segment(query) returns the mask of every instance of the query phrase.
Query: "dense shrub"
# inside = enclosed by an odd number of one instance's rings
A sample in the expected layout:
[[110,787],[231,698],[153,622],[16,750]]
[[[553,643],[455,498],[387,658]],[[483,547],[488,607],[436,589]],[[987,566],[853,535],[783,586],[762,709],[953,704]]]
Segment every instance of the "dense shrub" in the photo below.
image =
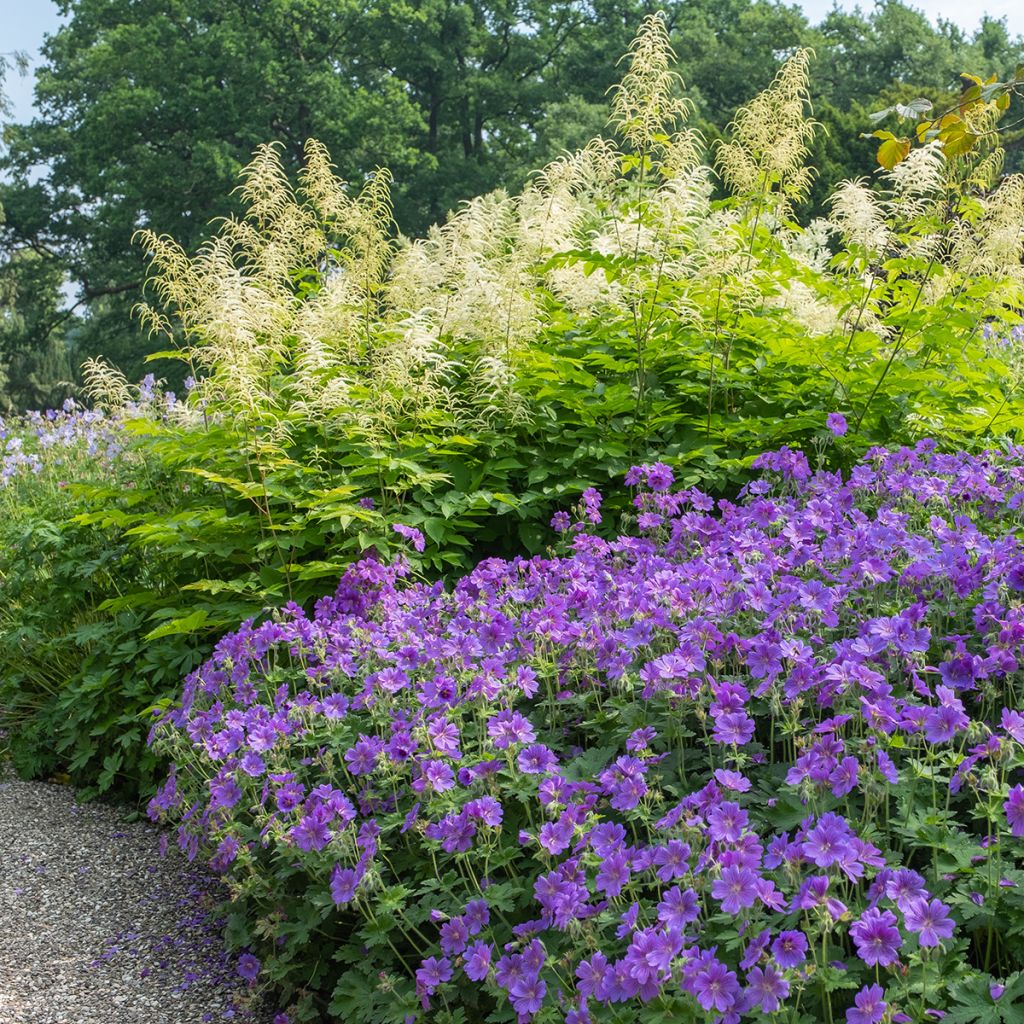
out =
[[[484,562],[452,586],[410,580],[406,564],[361,560],[309,616],[296,606],[224,638],[156,728],[156,742],[177,764],[150,811],[179,824],[180,845],[227,874],[233,893],[230,934],[262,965],[261,979],[282,993],[294,1020],[410,1021],[833,1021],[1015,1021],[1021,1018],[1024,717],[1017,711],[1024,638],[1024,546],[1018,536],[1024,489],[1024,449],[949,455],[923,441],[913,448],[874,449],[843,478],[787,448],[757,459],[763,473],[735,503],[674,486],[671,470],[661,462],[630,469],[635,530],[610,542],[590,533],[602,516],[600,494],[588,490],[575,512],[555,515],[564,553]],[[834,414],[828,427],[841,436],[847,424]]]
[[[850,422],[850,445],[834,455],[837,467],[868,445],[910,442],[927,433],[972,450],[1019,429],[1020,343],[1000,344],[985,331],[995,317],[1012,325],[1021,307],[1024,181],[1001,177],[997,101],[964,110],[974,148],[949,156],[939,141],[916,148],[872,187],[861,181],[835,184],[829,219],[796,225],[791,213],[813,174],[805,159],[816,128],[806,99],[810,54],[794,53],[769,89],[743,108],[712,153],[684,121],[688,113],[661,20],[645,21],[613,100],[611,135],[545,168],[518,197],[497,193],[476,199],[418,242],[395,238],[385,171],[351,189],[336,178],[324,147],[310,141],[301,181],[292,186],[272,145],[258,150],[241,186],[244,213],[194,256],[168,239],[142,233],[156,299],[144,315],[189,366],[191,390],[180,416],[135,415],[127,383],[94,364],[88,374],[92,398],[132,441],[131,478],[88,477],[47,508],[10,490],[1,583],[47,641],[51,671],[19,673],[23,770],[48,770],[66,756],[46,739],[80,693],[99,693],[107,708],[78,733],[71,775],[79,784],[133,786],[120,769],[144,759],[134,709],[165,700],[181,665],[239,622],[291,600],[308,609],[330,581],[370,550],[388,562],[399,544],[393,523],[421,530],[424,550],[409,552],[412,566],[433,578],[466,570],[485,557],[542,552],[551,513],[590,486],[603,487],[654,451],[674,467],[682,483],[733,496],[765,446],[809,446],[826,412],[841,409]],[[19,557],[37,521],[61,548],[42,553],[39,575]],[[30,658],[13,617],[1,642]],[[84,616],[88,649],[83,659],[77,616]]]
[[993,319],[1014,321],[1023,299],[1024,180],[1001,176],[997,102],[970,110],[977,146],[949,158],[939,143],[918,148],[876,183],[834,182],[829,218],[797,225],[790,214],[814,174],[805,159],[815,130],[806,96],[811,55],[801,50],[783,65],[773,85],[741,110],[713,154],[690,128],[662,22],[651,17],[633,46],[612,110],[612,134],[542,170],[519,197],[496,193],[474,200],[422,240],[395,239],[385,171],[352,190],[335,176],[325,149],[312,140],[297,188],[288,181],[274,146],[263,147],[245,173],[241,191],[247,211],[193,257],[170,239],[142,233],[161,308],[143,309],[154,330],[165,332],[198,381],[195,393],[219,425],[214,439],[172,436],[165,447],[177,467],[220,476],[262,508],[267,529],[301,509],[288,531],[300,535],[319,516],[343,525],[342,536],[297,543],[275,562],[279,573],[303,559],[339,564],[370,543],[386,556],[387,521],[367,526],[331,503],[369,496],[386,518],[396,513],[428,535],[421,562],[436,571],[470,566],[483,554],[542,550],[544,525],[561,497],[606,484],[653,450],[714,494],[734,491],[765,443],[806,446],[827,411],[843,410],[860,445],[898,443],[936,434],[967,446],[1020,427],[1015,397],[1024,369],[1015,351],[994,347],[982,328]]

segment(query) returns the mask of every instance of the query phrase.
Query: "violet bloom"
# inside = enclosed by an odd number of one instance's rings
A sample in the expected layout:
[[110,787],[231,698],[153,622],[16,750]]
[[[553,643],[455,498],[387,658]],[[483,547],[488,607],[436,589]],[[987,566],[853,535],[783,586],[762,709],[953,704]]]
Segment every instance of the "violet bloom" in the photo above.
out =
[[251,984],[254,983],[261,970],[261,963],[255,956],[250,953],[244,953],[238,958],[237,969],[237,974]]
[[939,900],[918,899],[910,904],[905,913],[905,926],[909,931],[919,933],[919,944],[923,947],[932,947],[940,945],[941,941],[952,937],[955,923],[950,919],[948,908]]
[[383,750],[385,744],[378,738],[360,734],[356,743],[344,752],[343,756],[348,766],[349,772],[354,775],[369,774],[376,769],[379,756]]
[[623,852],[617,851],[605,858],[595,877],[595,888],[610,898],[614,898],[620,895],[624,886],[629,882],[631,875],[628,856]]
[[1024,744],[1024,715],[1017,711],[1007,708],[1003,708],[1001,718],[1001,725],[1005,732],[1018,743]]
[[693,991],[701,1007],[707,1011],[715,1010],[724,1013],[730,1010],[735,1003],[740,992],[740,986],[736,974],[716,959],[711,959],[696,975],[693,980]]
[[788,996],[790,988],[789,982],[770,965],[765,968],[755,967],[746,974],[747,988],[747,994],[753,1000],[754,1004],[767,1013],[775,1013],[779,1008],[783,1000]]
[[335,904],[339,906],[345,905],[352,901],[355,897],[359,881],[359,877],[356,871],[350,868],[342,868],[339,864],[335,864],[331,872],[330,887],[332,898]]
[[891,911],[880,911],[876,908],[868,908],[859,919],[851,925],[849,933],[857,948],[857,955],[869,966],[877,965],[888,966],[896,962],[902,941],[895,916]]
[[793,904],[796,909],[811,909],[817,907],[824,907],[834,921],[840,920],[847,912],[847,907],[842,901],[828,895],[828,891],[830,882],[828,876],[811,876],[802,884]]
[[647,785],[643,778],[638,776],[628,776],[621,779],[606,783],[610,797],[609,803],[612,808],[622,811],[632,810],[637,807],[648,791]]
[[664,846],[657,849],[654,855],[654,863],[657,867],[656,876],[662,881],[666,882],[682,877],[688,873],[689,869],[690,846],[682,841],[672,839]]
[[621,923],[616,932],[616,937],[621,939],[624,938],[635,929],[639,915],[640,909],[639,903],[634,902],[630,906],[620,917]]
[[514,744],[532,743],[536,738],[536,733],[528,719],[518,712],[503,710],[496,715],[490,718],[487,723],[488,734],[495,748],[500,750],[505,749]]
[[467,802],[464,808],[467,815],[471,818],[482,821],[485,825],[496,828],[501,825],[503,818],[503,808],[499,801],[490,796],[484,796]]
[[829,777],[833,795],[838,798],[847,795],[857,787],[859,770],[859,763],[855,757],[847,756],[834,768]]
[[541,827],[538,838],[540,846],[552,855],[557,855],[565,851],[571,843],[574,832],[574,824],[568,817],[564,816],[556,822],[546,822]]
[[464,920],[460,917],[455,917],[443,923],[439,931],[441,949],[447,956],[455,955],[463,952],[468,944],[469,936],[468,928]]
[[483,982],[489,975],[492,953],[492,946],[482,941],[477,941],[471,945],[466,952],[464,970],[469,979],[476,982]]
[[530,1017],[539,1012],[542,1007],[546,991],[546,983],[535,975],[528,975],[516,980],[509,989],[512,1005],[516,1012],[522,1016]]
[[422,990],[425,994],[429,995],[443,984],[449,981],[452,976],[452,969],[451,962],[446,958],[428,957],[421,962],[421,966],[416,972],[417,988]]
[[563,510],[559,510],[554,513],[550,522],[551,528],[558,533],[562,533],[568,530],[571,524],[570,518],[567,512]]
[[749,941],[740,962],[740,967],[745,971],[751,968],[760,961],[762,954],[767,947],[771,937],[769,929],[763,929],[758,935]]
[[843,436],[847,433],[848,425],[844,416],[840,413],[836,412],[832,412],[827,415],[826,420],[826,426],[834,436],[839,437]]
[[454,787],[455,783],[453,769],[447,764],[438,760],[429,760],[424,762],[421,768],[422,776],[429,786],[436,792],[444,792]]
[[1003,804],[1013,837],[1024,837],[1024,786],[1018,784],[1009,791],[1008,798]]
[[956,656],[941,663],[937,666],[940,675],[946,685],[956,690],[973,689],[975,678],[975,668],[974,659],[969,656]]
[[447,853],[466,852],[471,848],[473,839],[477,831],[476,825],[467,813],[453,814],[445,815],[442,821],[427,827],[425,834],[428,838],[441,840],[442,847]]
[[330,810],[323,806],[319,806],[301,818],[300,822],[290,830],[290,835],[297,847],[307,852],[322,850],[330,842],[332,835],[327,824],[331,816]]
[[926,740],[930,743],[940,743],[949,741],[960,731],[966,728],[970,721],[965,712],[963,704],[948,686],[938,685],[935,689],[940,701],[939,707],[929,709],[925,719],[924,732]]
[[777,964],[784,969],[794,968],[805,962],[808,946],[808,941],[805,935],[800,931],[784,931],[771,943],[771,952]]
[[425,548],[425,538],[421,531],[413,527],[401,523],[393,524],[393,531],[411,542],[414,548],[418,552],[423,552]]
[[664,892],[662,900],[658,905],[658,920],[671,930],[682,931],[686,924],[696,920],[700,914],[700,900],[696,892],[692,888],[682,891],[678,886],[674,886]]
[[588,521],[595,525],[599,525],[603,520],[599,511],[603,501],[601,494],[595,488],[591,487],[585,490],[581,496],[581,505]]
[[303,786],[297,783],[288,783],[282,787],[278,791],[275,798],[278,809],[285,814],[295,810],[303,801],[305,794],[305,790]]
[[886,896],[895,902],[900,911],[905,914],[912,905],[929,896],[924,877],[911,869],[902,868],[895,871],[886,879],[884,888]]
[[645,474],[648,486],[655,492],[664,492],[669,490],[674,482],[674,474],[671,468],[662,462],[652,464],[641,467]]
[[743,830],[748,823],[748,815],[739,805],[733,802],[726,801],[710,809],[707,815],[707,820],[710,837],[714,840],[734,843],[739,841]]
[[884,990],[880,985],[875,984],[862,988],[855,997],[855,1006],[847,1010],[847,1024],[879,1024],[885,1013],[887,1005],[883,1000]]
[[749,742],[753,736],[755,728],[753,720],[743,711],[719,715],[715,721],[713,737],[718,743],[735,746],[742,746]]
[[211,781],[209,785],[211,796],[209,806],[211,810],[219,808],[231,808],[241,799],[242,791],[233,778],[219,778]]
[[633,936],[624,960],[629,977],[643,987],[652,986],[657,987],[670,973],[672,960],[678,955],[682,945],[680,936],[669,934],[662,930],[651,928],[636,932]]
[[726,788],[739,792],[746,792],[750,790],[752,785],[749,779],[739,772],[720,768],[715,770],[714,777],[718,783]]
[[470,935],[476,935],[489,923],[490,917],[488,903],[482,899],[477,899],[466,904],[464,916]]
[[896,785],[899,779],[897,770],[894,763],[889,755],[879,748],[876,751],[876,761],[878,769],[883,778],[891,785]]
[[626,749],[631,752],[635,752],[642,751],[650,747],[651,742],[655,739],[657,735],[656,730],[652,727],[645,727],[636,730],[627,738],[626,745]]
[[850,829],[844,819],[831,812],[821,816],[813,829],[808,832],[802,848],[804,856],[818,867],[827,867],[843,859],[849,850]]
[[715,899],[720,901],[723,912],[734,915],[742,909],[752,906],[757,898],[757,886],[758,876],[748,868],[731,866],[723,870],[720,878],[712,883],[711,894]]
[[526,774],[545,774],[553,770],[557,765],[557,759],[548,747],[542,744],[534,744],[520,751],[517,761],[519,769]]
[[614,822],[605,822],[592,828],[588,836],[591,847],[599,857],[604,858],[623,847],[626,836],[625,828],[621,824]]
[[588,959],[582,959],[576,969],[577,989],[583,998],[589,998],[602,990],[610,973],[610,966],[607,959],[603,953],[597,951]]

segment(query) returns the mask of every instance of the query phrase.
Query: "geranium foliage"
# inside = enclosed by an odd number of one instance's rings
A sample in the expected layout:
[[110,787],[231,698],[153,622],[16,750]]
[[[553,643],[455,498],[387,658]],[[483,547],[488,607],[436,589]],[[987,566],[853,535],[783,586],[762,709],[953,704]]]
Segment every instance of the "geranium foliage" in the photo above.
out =
[[452,586],[412,580],[405,563],[356,562],[310,617],[298,605],[226,637],[155,726],[155,743],[177,763],[150,812],[178,823],[182,848],[211,858],[233,886],[232,935],[260,963],[250,973],[281,995],[292,1020],[593,1022],[894,1021],[1020,1020],[1024,856],[1024,715],[1018,711],[1024,620],[1024,546],[1017,537],[1024,498],[1024,449],[949,455],[925,441],[912,448],[870,450],[845,478],[785,448],[757,460],[762,473],[734,503],[675,486],[670,468],[655,462],[633,468],[631,529],[613,540],[598,536],[603,504],[596,490],[553,522],[563,550],[530,559],[486,560]]

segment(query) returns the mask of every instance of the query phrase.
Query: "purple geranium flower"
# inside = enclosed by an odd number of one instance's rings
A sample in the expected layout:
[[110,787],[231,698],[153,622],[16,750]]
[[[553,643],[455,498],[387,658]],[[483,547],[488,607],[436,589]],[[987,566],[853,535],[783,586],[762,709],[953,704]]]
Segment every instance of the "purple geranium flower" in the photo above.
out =
[[790,988],[789,982],[769,964],[763,969],[759,967],[752,968],[746,975],[747,993],[755,1005],[766,1013],[774,1014],[779,1008],[783,1000],[788,996]]
[[250,953],[244,953],[239,956],[237,966],[237,974],[251,984],[254,983],[260,972],[261,968],[261,963],[255,956]]
[[417,552],[423,552],[425,549],[425,538],[421,531],[413,527],[399,523],[395,523],[392,527],[395,533],[410,541]]
[[942,940],[952,938],[955,923],[950,919],[948,907],[937,899],[918,899],[910,904],[905,913],[905,925],[909,931],[919,933],[918,942],[923,947],[931,947],[938,946]]
[[840,413],[836,412],[832,412],[827,415],[826,420],[826,426],[836,438],[845,435],[848,429],[848,425],[844,416]]
[[421,770],[424,779],[431,789],[437,792],[444,792],[454,787],[455,783],[455,777],[451,766],[441,760],[428,760],[423,763]]
[[745,712],[739,711],[720,715],[715,721],[713,737],[717,742],[728,745],[742,746],[750,742],[755,730],[755,723]]
[[888,966],[896,962],[902,941],[898,928],[896,927],[897,919],[891,911],[881,911],[873,907],[866,910],[858,920],[850,926],[850,935],[856,945],[858,956],[868,965]]
[[715,840],[735,843],[739,841],[743,830],[747,826],[749,819],[747,813],[737,803],[726,801],[714,807],[708,812],[707,819],[710,837]]
[[1024,836],[1024,786],[1017,784],[1009,792],[1008,799],[1003,803],[1012,835],[1019,838]]
[[417,989],[423,994],[428,995],[432,993],[443,984],[452,979],[452,966],[450,960],[443,958],[428,957],[421,962],[421,966],[416,972]]
[[771,943],[771,952],[777,964],[784,969],[797,967],[805,961],[808,947],[808,941],[805,935],[799,931],[784,931]]
[[542,744],[534,744],[520,751],[517,761],[519,769],[526,774],[545,774],[557,767],[557,759],[550,749]]
[[879,1024],[885,1013],[887,1005],[883,1000],[884,991],[880,985],[875,984],[861,989],[855,997],[855,1007],[848,1009],[846,1015],[848,1024]]
[[350,868],[343,868],[337,863],[332,870],[330,882],[330,887],[332,898],[335,904],[340,906],[351,902],[355,897],[359,881],[359,877],[356,871]]
[[730,1010],[735,1003],[740,992],[740,985],[734,972],[729,970],[726,966],[716,959],[711,959],[709,963],[704,964],[693,980],[694,993],[701,1007],[707,1011],[715,1010],[724,1013]]
[[485,980],[489,974],[492,954],[492,946],[482,941],[477,941],[470,946],[466,952],[464,969],[466,974],[472,981],[481,982]]
[[752,906],[757,898],[757,886],[758,876],[751,870],[744,867],[731,866],[723,869],[721,876],[712,883],[711,892],[713,897],[721,902],[722,911],[729,914],[738,914],[740,910]]

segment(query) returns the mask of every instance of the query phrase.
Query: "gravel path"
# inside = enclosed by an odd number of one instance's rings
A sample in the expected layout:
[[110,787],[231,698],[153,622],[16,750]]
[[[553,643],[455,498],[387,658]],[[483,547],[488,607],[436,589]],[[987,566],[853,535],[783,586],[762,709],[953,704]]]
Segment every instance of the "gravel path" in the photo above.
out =
[[271,1015],[261,1010],[225,953],[210,909],[215,880],[188,865],[173,847],[164,858],[160,854],[160,831],[144,823],[127,824],[119,809],[95,804],[77,805],[69,787],[18,781],[0,764],[0,1013],[0,1024],[193,1024],[225,1020],[249,1024],[270,1024]]

